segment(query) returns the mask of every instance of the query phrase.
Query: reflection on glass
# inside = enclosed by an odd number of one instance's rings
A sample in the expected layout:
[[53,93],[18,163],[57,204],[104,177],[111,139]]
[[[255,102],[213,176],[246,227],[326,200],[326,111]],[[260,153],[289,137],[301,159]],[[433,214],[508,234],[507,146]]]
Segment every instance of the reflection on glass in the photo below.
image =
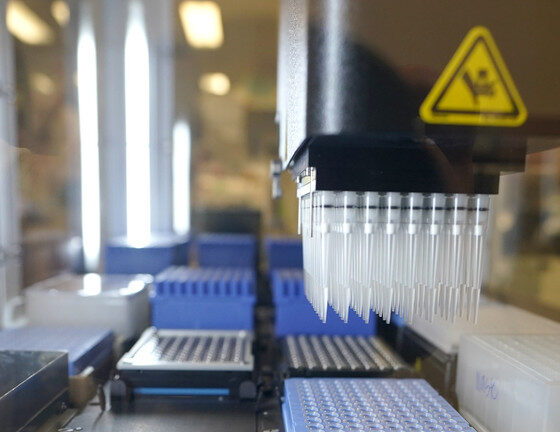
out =
[[173,131],[173,227],[175,232],[182,235],[188,233],[190,228],[190,171],[191,149],[191,134],[189,125],[184,121],[178,121],[175,125]]
[[6,19],[7,27],[12,34],[22,42],[33,45],[45,45],[53,42],[54,36],[52,29],[33,11],[22,1],[16,0],[12,0],[8,3]]
[[126,152],[127,236],[131,244],[138,245],[144,244],[149,240],[151,220],[150,207],[150,154],[149,141],[150,131],[149,106],[150,102],[149,91],[149,53],[142,4],[134,1],[130,6],[125,45],[125,94]]
[[223,43],[224,38],[222,25],[221,12],[219,7],[214,1],[185,1],[179,7],[180,16],[185,36],[189,44],[195,48],[200,49],[214,49],[220,47]]
[[226,95],[229,91],[231,86],[229,78],[226,74],[222,73],[208,73],[202,75],[199,81],[199,86],[201,90],[207,93],[222,96]]
[[84,263],[87,270],[92,270],[96,268],[99,261],[100,239],[100,189],[99,166],[98,131],[97,71],[96,50],[93,28],[90,17],[87,15],[82,19],[78,41],[77,56],[79,126],[81,149],[81,209],[82,233],[84,256]]
[[66,26],[69,21],[70,17],[70,11],[67,3],[63,0],[54,0],[51,5],[51,13],[56,22],[62,27]]

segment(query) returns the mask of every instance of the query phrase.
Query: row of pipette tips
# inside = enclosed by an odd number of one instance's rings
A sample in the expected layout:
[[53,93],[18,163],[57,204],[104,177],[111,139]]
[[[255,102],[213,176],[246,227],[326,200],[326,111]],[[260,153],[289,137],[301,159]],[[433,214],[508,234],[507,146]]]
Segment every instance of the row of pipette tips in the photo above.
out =
[[489,197],[484,195],[466,195],[334,192],[322,191],[302,197],[300,204],[300,219],[304,248],[305,288],[307,295],[321,319],[326,319],[327,304],[331,304],[344,321],[348,318],[348,311],[351,307],[368,322],[371,309],[388,321],[392,313],[398,313],[410,322],[415,315],[430,320],[437,314],[450,321],[465,314],[469,320],[476,320],[480,290],[485,236],[489,209]]

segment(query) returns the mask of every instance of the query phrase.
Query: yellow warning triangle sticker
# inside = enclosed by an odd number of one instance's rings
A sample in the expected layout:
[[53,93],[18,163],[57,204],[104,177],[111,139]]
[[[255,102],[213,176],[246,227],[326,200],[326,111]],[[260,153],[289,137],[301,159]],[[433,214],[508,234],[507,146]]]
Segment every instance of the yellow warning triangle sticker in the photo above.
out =
[[423,103],[420,108],[420,116],[424,122],[438,124],[514,127],[522,125],[527,120],[527,111],[525,106],[502,57],[488,29],[479,26],[470,30]]

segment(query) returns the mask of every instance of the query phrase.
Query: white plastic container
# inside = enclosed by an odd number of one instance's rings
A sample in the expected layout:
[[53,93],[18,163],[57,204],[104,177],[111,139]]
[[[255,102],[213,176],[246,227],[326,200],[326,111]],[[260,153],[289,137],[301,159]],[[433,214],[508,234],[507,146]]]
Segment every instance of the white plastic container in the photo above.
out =
[[485,298],[481,298],[477,323],[475,324],[463,318],[457,318],[456,322],[452,323],[436,316],[432,322],[422,318],[416,317],[409,327],[432,344],[447,354],[454,354],[458,352],[461,335],[472,334],[555,334],[560,335],[560,323],[542,317],[513,306],[504,304]]
[[147,275],[104,275],[92,274],[80,275],[64,274],[33,285],[25,290],[27,314],[31,325],[92,326],[104,326],[112,329],[116,337],[126,339],[140,335],[150,324],[149,290],[152,282],[152,277]]
[[467,420],[480,432],[560,432],[560,335],[471,335],[461,338],[456,385],[460,411]]

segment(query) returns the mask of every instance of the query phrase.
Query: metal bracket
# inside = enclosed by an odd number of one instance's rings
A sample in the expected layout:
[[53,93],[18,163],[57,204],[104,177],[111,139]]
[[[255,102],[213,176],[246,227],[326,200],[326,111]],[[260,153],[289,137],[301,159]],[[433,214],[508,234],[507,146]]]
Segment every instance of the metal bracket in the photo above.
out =
[[296,180],[297,184],[297,197],[300,198],[306,195],[315,191],[316,189],[316,169],[312,167],[308,167],[299,175]]

